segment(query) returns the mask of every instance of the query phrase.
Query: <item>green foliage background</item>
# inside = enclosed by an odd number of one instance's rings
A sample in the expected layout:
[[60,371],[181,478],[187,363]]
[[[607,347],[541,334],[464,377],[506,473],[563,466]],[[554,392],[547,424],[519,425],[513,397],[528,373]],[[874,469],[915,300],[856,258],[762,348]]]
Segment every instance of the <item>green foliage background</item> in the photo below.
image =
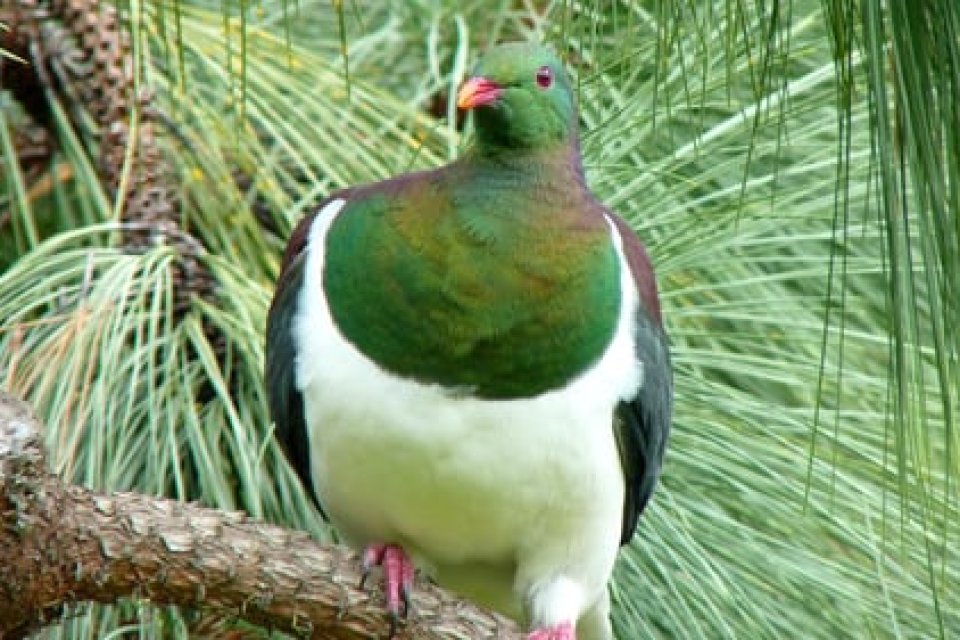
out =
[[[183,320],[174,317],[169,248],[134,256],[118,248],[117,212],[100,185],[84,140],[54,108],[61,145],[50,174],[67,165],[71,176],[34,198],[9,150],[15,111],[7,100],[0,111],[0,141],[6,144],[0,205],[9,213],[0,229],[0,384],[31,399],[51,427],[47,437],[57,471],[84,485],[178,496],[327,534],[271,442],[261,380],[264,318],[285,237],[297,220],[331,189],[447,162],[464,147],[450,108],[434,97],[454,91],[480,50],[502,39],[542,38],[556,45],[577,77],[587,178],[597,193],[636,227],[654,255],[675,362],[676,418],[662,486],[616,571],[614,619],[620,638],[960,638],[960,574],[957,410],[960,403],[960,10],[954,2],[807,1],[404,2],[130,2],[120,5],[130,17],[140,83],[154,88],[158,107],[178,124],[180,136],[165,139],[182,185],[184,224],[208,249],[205,261],[221,286],[216,301],[198,301]],[[83,606],[46,636],[103,637],[125,630],[149,637],[212,633],[209,619],[138,604],[111,608]],[[220,363],[202,329],[211,322],[227,336],[227,357]]]

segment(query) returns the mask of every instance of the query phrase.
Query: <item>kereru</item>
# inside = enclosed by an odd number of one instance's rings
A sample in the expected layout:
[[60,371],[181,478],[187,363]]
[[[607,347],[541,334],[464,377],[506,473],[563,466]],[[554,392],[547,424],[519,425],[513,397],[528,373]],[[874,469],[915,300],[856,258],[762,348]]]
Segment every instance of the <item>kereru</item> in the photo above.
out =
[[630,540],[659,476],[671,419],[672,374],[653,271],[644,247],[626,223],[598,202],[585,184],[579,150],[576,107],[569,79],[556,55],[536,44],[514,43],[491,48],[457,94],[458,107],[475,112],[475,142],[460,158],[447,166],[335,192],[298,225],[287,248],[267,327],[266,383],[277,436],[294,468],[344,540],[362,550],[365,566],[383,565],[387,608],[396,620],[412,586],[414,567],[422,568],[442,585],[524,622],[532,640],[611,640],[607,586],[619,546]]

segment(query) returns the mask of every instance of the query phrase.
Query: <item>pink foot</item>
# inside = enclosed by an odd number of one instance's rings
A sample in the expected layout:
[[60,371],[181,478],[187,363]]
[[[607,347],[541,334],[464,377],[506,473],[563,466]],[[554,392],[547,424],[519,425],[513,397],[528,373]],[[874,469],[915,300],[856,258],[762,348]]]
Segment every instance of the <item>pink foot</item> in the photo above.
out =
[[379,543],[367,546],[363,552],[362,557],[363,576],[361,585],[365,582],[372,568],[376,566],[382,566],[384,574],[384,591],[386,602],[386,607],[391,619],[391,637],[394,635],[396,624],[401,615],[401,600],[403,604],[403,616],[408,615],[410,608],[410,596],[414,581],[415,567],[412,561],[399,545]]
[[574,625],[568,621],[552,627],[541,628],[535,630],[527,636],[526,640],[576,640]]

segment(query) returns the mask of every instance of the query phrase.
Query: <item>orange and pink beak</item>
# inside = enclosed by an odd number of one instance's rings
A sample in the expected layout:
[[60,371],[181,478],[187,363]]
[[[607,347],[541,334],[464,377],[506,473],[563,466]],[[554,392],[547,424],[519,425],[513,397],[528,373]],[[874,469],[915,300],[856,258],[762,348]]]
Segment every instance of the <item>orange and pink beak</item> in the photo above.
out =
[[495,82],[479,75],[468,79],[462,86],[457,95],[457,108],[465,110],[469,110],[479,106],[489,105],[496,101],[504,89]]

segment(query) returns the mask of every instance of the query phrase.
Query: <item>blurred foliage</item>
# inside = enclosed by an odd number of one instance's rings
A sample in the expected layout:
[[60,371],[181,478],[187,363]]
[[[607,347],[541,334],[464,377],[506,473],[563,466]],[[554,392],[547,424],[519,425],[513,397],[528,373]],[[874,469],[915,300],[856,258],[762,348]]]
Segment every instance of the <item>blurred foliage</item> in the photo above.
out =
[[[0,106],[0,142],[4,157],[0,204],[0,385],[31,399],[51,426],[48,441],[59,472],[83,484],[194,499],[328,535],[272,443],[260,379],[264,317],[285,239],[295,222],[331,189],[449,161],[466,143],[448,99],[480,50],[502,39],[542,38],[556,46],[577,78],[587,179],[602,198],[634,225],[653,253],[673,347],[677,396],[674,433],[661,489],[616,570],[614,621],[620,638],[960,638],[958,403],[960,399],[960,115],[960,7],[952,0],[909,3],[839,0],[777,2],[683,1],[318,2],[305,0],[130,2],[124,2],[140,86],[149,87],[168,132],[160,140],[176,174],[184,228],[207,249],[202,261],[219,285],[215,298],[198,297],[187,315],[175,313],[171,246],[133,253],[119,243],[122,228],[90,154],[92,134],[76,126],[75,105],[47,96],[57,147],[41,170],[26,165],[13,142],[26,117],[7,94]],[[83,606],[46,636],[98,637],[127,628],[148,637],[215,635],[227,622],[138,604],[111,608]],[[226,343],[212,345],[209,328],[215,327]]]

